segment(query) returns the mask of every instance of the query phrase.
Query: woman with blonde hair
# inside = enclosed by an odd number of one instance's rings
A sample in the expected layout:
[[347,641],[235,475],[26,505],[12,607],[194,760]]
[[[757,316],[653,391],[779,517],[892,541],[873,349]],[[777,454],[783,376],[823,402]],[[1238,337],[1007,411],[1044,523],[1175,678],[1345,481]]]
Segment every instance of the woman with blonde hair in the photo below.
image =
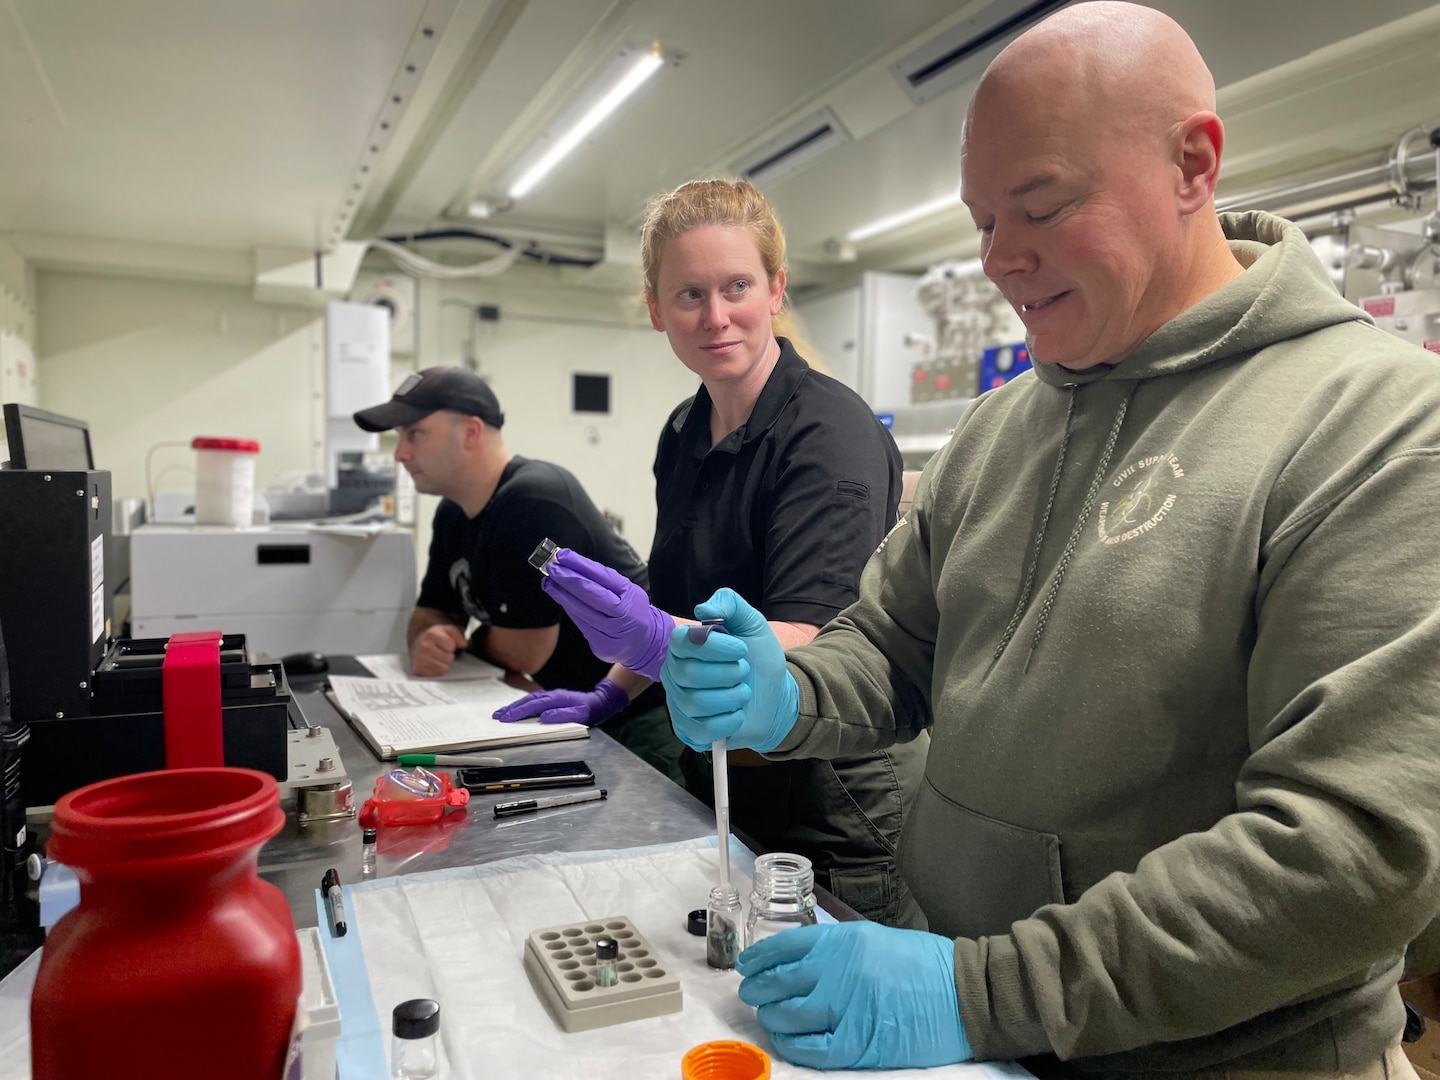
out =
[[[649,563],[651,596],[615,571],[562,550],[543,586],[580,627],[597,656],[616,665],[592,694],[546,691],[502,710],[502,717],[601,723],[619,713],[638,692],[658,678],[671,631],[720,587],[732,588],[760,611],[786,647],[804,644],[856,598],[861,570],[896,518],[902,466],[893,440],[862,400],[844,385],[811,369],[782,332],[786,278],[784,235],[770,205],[747,181],[694,181],[652,201],[641,233],[645,296],[653,328],[666,334],[678,359],[702,380],[699,391],[674,409],[662,430],[655,462],[657,526]],[[749,751],[730,755],[731,821],[764,848],[806,854],[816,866],[817,881],[866,917],[896,925],[924,925],[894,865],[902,818],[921,782],[928,738],[847,759],[771,762]],[[675,737],[665,711],[656,709],[605,727],[615,737],[710,802],[710,767]]]

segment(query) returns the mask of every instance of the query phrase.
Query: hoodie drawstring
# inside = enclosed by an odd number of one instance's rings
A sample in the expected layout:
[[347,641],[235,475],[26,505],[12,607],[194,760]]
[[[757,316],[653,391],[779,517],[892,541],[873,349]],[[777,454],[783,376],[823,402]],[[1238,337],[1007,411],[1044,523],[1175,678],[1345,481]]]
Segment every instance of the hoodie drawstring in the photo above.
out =
[[[1065,575],[1109,466],[1129,405],[1139,384],[1131,382],[1127,396],[1121,401],[1077,519],[1059,559],[1053,580],[1041,606],[1036,628],[1026,658],[1024,670],[1028,671],[1030,660],[1037,648]],[[1029,601],[1068,448],[1079,389],[1072,386],[1057,461],[1026,579],[1016,608],[989,665],[991,669],[1000,658],[1016,631]]]
[[1016,608],[992,657],[990,668],[999,660],[1018,626],[1029,600],[1049,520],[1055,501],[1071,434],[1073,417],[1079,390],[1071,387],[1058,456],[1031,560]]
[[1025,665],[1027,671],[1059,592],[1065,574],[1086,523],[1095,499],[1104,479],[1130,403],[1136,391],[1139,382],[1131,382],[1129,391],[1119,406],[1106,443],[1077,520],[1059,560],[1051,587],[1041,607],[1037,624]]

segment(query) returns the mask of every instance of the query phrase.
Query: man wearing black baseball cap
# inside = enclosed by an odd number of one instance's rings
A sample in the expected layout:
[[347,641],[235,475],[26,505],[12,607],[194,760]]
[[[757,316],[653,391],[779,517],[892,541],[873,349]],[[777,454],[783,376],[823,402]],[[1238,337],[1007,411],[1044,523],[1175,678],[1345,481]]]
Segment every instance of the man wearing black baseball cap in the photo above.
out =
[[484,380],[469,370],[452,367],[432,367],[408,376],[395,391],[390,401],[355,413],[354,418],[357,424],[367,431],[381,432],[415,423],[440,409],[478,417],[488,426],[499,430],[503,425],[504,417],[495,394]]
[[[543,688],[588,691],[605,678],[610,665],[596,659],[580,632],[563,610],[540,589],[541,577],[527,559],[543,538],[580,552],[648,588],[646,564],[612,528],[572,474],[556,465],[508,453],[501,434],[504,416],[494,392],[477,374],[461,368],[432,367],[406,377],[389,401],[354,413],[356,424],[369,431],[397,430],[399,437],[394,459],[410,473],[419,492],[443,496],[434,518],[428,565],[407,634],[411,665],[416,676],[445,674],[459,651],[469,648],[508,670],[530,674]],[[618,689],[595,699],[582,720],[600,723],[629,705],[628,694]],[[473,618],[481,628],[469,639],[464,631]]]

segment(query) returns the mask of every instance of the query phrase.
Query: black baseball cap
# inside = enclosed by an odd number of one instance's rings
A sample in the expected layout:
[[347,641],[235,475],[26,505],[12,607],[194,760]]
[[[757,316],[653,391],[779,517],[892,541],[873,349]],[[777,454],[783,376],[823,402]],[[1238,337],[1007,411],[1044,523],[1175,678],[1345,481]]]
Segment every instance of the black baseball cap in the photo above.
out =
[[497,429],[503,426],[504,416],[494,393],[483,379],[469,370],[453,367],[431,367],[410,375],[402,382],[388,402],[354,413],[354,421],[366,431],[379,432],[417,422],[435,411],[445,409],[479,417],[488,425]]

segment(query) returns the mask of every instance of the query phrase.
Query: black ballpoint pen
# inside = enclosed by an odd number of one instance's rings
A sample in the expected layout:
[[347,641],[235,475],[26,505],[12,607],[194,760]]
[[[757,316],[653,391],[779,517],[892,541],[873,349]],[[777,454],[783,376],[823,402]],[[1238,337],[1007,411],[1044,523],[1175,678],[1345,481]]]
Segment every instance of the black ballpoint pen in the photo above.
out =
[[330,919],[333,935],[337,937],[347,934],[347,926],[340,883],[337,871],[331,867],[322,877],[321,890]]

